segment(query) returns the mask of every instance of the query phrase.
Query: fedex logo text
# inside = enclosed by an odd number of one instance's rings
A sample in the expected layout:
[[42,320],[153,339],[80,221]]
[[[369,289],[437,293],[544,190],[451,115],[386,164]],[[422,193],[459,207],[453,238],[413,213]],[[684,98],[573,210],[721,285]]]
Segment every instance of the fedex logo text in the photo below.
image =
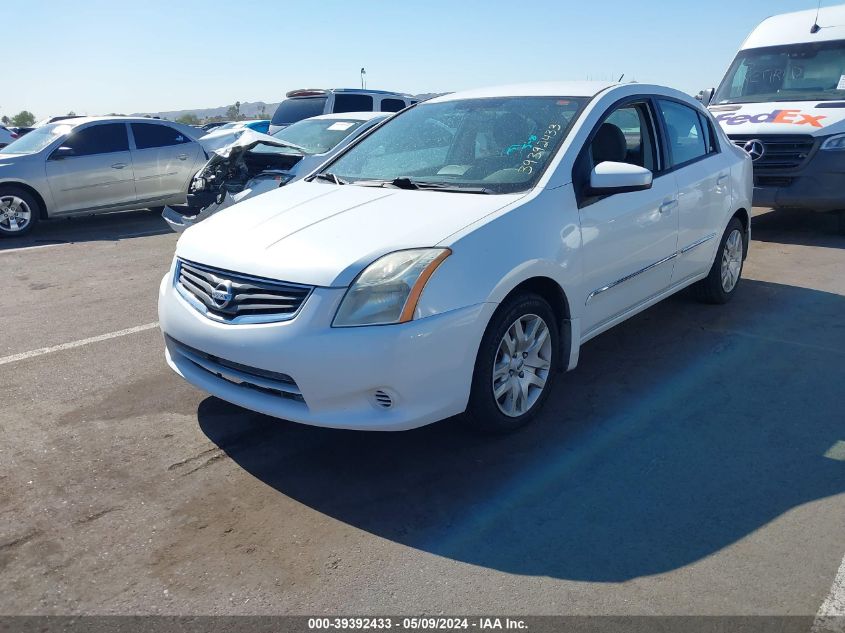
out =
[[738,125],[744,123],[775,123],[799,125],[809,125],[820,128],[823,127],[821,120],[827,117],[823,115],[816,116],[803,113],[799,110],[791,109],[777,110],[771,112],[752,115],[738,114],[739,115],[729,114],[716,115],[716,120],[731,125]]

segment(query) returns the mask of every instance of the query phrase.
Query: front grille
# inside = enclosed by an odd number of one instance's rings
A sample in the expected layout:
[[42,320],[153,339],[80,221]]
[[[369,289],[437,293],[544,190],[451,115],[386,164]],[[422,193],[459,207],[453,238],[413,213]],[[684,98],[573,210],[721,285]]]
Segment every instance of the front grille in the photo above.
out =
[[787,176],[772,176],[758,175],[754,177],[754,185],[758,187],[787,187],[791,185],[794,179],[794,178]]
[[180,259],[177,262],[175,280],[177,291],[198,310],[210,318],[231,323],[262,323],[288,320],[295,316],[311,292],[312,287],[260,278],[227,271]]
[[734,144],[741,148],[749,141],[758,140],[762,142],[764,147],[764,153],[759,159],[754,161],[753,165],[755,170],[785,170],[801,168],[813,149],[815,141],[813,136],[804,135],[728,135]]
[[293,378],[286,374],[252,367],[217,357],[182,343],[166,335],[166,342],[171,354],[178,354],[192,363],[197,367],[219,378],[239,386],[305,403],[301,393]]

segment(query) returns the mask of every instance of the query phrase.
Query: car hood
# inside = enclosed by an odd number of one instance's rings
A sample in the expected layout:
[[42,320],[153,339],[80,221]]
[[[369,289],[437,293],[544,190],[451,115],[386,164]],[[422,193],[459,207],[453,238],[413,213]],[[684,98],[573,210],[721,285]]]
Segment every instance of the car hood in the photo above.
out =
[[710,110],[727,134],[779,134],[824,136],[845,131],[845,108],[840,105],[844,102],[794,101],[721,105],[710,106]]
[[0,169],[4,166],[9,165],[18,164],[32,159],[36,154],[6,154],[0,153]]
[[178,257],[228,270],[291,282],[328,287],[346,287],[366,265],[386,253],[408,248],[434,246],[468,225],[516,201],[526,194],[492,195],[408,190],[350,185],[344,186],[300,181],[234,205],[185,231],[179,241],[177,251]]
[[219,148],[213,150],[215,154],[225,158],[229,157],[233,150],[237,148],[244,152],[250,150],[260,144],[264,144],[281,148],[285,147],[297,149],[307,154],[305,149],[287,142],[281,141],[273,136],[257,132],[247,128],[238,137],[234,142]]

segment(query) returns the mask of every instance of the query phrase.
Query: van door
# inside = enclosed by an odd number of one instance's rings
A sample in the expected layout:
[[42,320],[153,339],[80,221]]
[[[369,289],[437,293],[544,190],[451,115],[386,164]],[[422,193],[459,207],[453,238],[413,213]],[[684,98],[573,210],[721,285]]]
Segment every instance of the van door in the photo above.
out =
[[731,204],[730,165],[725,155],[720,152],[716,135],[709,117],[685,104],[670,99],[658,99],[657,104],[666,139],[668,159],[678,190],[678,216],[679,224],[678,255],[675,262],[672,283],[680,283],[709,270],[721,235],[723,218],[729,217]]
[[54,202],[54,208],[51,215],[59,215],[78,211],[105,210],[131,205],[136,199],[132,159],[129,145],[126,122],[112,123],[96,123],[73,131],[61,146],[70,149],[60,156],[55,149],[46,162],[45,170]]

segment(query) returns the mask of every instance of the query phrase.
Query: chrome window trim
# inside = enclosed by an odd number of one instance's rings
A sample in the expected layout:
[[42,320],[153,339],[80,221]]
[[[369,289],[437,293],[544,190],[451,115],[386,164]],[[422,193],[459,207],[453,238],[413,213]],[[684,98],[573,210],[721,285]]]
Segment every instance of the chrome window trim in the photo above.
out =
[[[216,268],[204,265],[185,259],[177,257],[173,278],[173,286],[179,295],[190,305],[208,319],[219,323],[236,325],[241,324],[261,324],[283,322],[294,319],[301,311],[306,302],[314,291],[314,287],[297,283],[278,281]],[[299,288],[308,291],[297,309],[290,314],[246,315],[237,316],[233,318],[225,318],[217,315],[210,311],[205,304],[195,297],[179,283],[181,265],[183,261],[191,266],[195,267],[215,275],[234,275],[245,280],[263,283],[274,283],[281,285]]]
[[712,233],[700,239],[660,260],[649,265],[637,271],[619,279],[605,286],[599,288],[590,293],[585,301],[585,305],[589,303],[592,298],[613,288],[633,278],[654,268],[670,261],[715,238],[718,234]]

